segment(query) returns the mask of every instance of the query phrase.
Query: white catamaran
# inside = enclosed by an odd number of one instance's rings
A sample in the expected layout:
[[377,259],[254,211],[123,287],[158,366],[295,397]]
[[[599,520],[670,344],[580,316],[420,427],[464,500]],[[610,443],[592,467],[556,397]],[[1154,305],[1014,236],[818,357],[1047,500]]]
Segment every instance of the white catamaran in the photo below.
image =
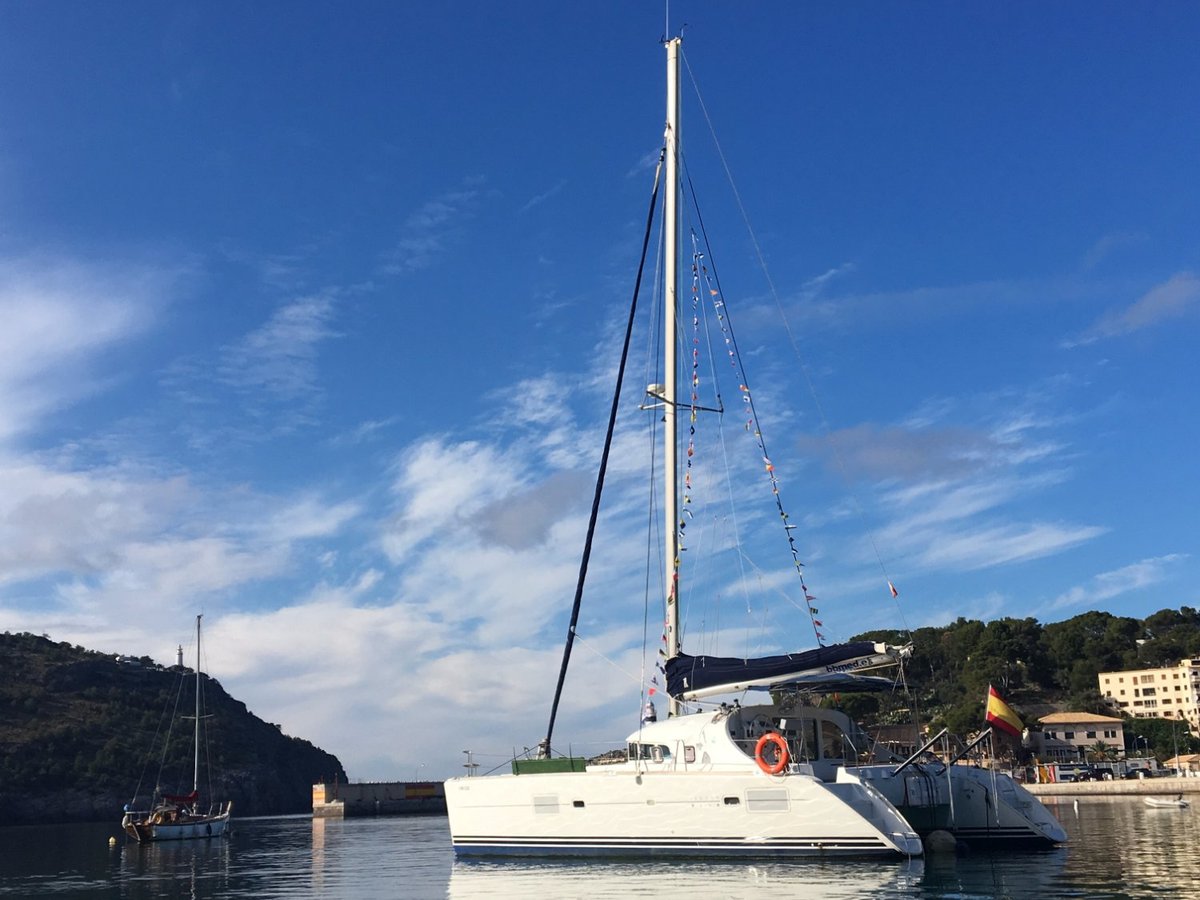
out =
[[[552,755],[551,738],[558,694],[538,759],[515,760],[511,774],[448,779],[445,789],[453,847],[458,855],[566,855],[750,857],[863,856],[901,858],[922,854],[921,838],[891,802],[871,782],[844,765],[822,765],[818,748],[836,737],[813,718],[799,692],[817,690],[852,691],[890,681],[861,673],[899,660],[901,650],[868,641],[820,648],[800,653],[753,659],[689,656],[681,653],[678,602],[680,485],[677,438],[676,311],[679,282],[678,167],[680,38],[667,41],[667,115],[664,153],[664,382],[648,391],[662,417],[665,482],[666,675],[671,714],[663,720],[647,721],[627,739],[625,760],[609,765],[589,765],[584,759]],[[683,703],[752,689],[770,690],[775,700],[760,706],[726,704],[700,712],[684,711]],[[568,631],[567,656],[575,633],[574,619]],[[608,455],[608,443],[601,461],[601,483]]]
[[129,836],[140,843],[158,841],[220,837],[226,834],[230,821],[232,802],[210,805],[206,811],[200,805],[200,760],[202,709],[201,658],[200,644],[202,616],[196,616],[197,659],[195,673],[194,762],[192,791],[185,795],[166,794],[157,789],[150,809],[140,811],[127,806],[122,821],[122,828]]

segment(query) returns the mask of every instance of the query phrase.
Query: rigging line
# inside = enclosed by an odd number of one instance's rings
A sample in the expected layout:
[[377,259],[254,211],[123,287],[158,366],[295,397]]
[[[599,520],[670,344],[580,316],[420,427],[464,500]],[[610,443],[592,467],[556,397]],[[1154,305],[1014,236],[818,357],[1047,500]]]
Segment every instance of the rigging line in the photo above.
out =
[[153,749],[157,746],[159,738],[162,733],[163,723],[167,722],[169,727],[174,715],[171,705],[171,696],[168,692],[165,697],[163,710],[159,718],[154,735],[149,745],[149,751],[145,756],[142,769],[130,804],[136,807],[136,802],[150,764],[153,758]]
[[[697,198],[689,176],[688,184],[694,208],[694,212],[707,254],[701,251],[695,229],[691,231],[693,247],[693,295],[698,297],[701,280],[701,276],[712,300],[719,329],[725,337],[725,343],[732,353],[731,361],[735,361],[735,371],[743,388],[746,400],[750,403],[755,435],[764,460],[768,458],[758,419],[748,387],[748,380],[741,363],[741,354],[737,349],[728,308],[724,304],[723,295],[716,272],[715,260],[705,263],[711,254]],[[728,452],[723,425],[723,418],[719,418],[718,432],[721,442],[727,482],[730,487],[730,502],[732,508],[735,503],[731,480],[728,476],[730,471]],[[741,559],[744,552],[739,533],[737,545],[742,590],[748,616],[748,625],[753,614],[746,585],[745,570],[741,566]],[[714,383],[719,384],[712,344],[707,305],[705,305],[705,323],[710,352],[709,357]],[[764,602],[758,624],[759,647],[767,629],[768,608]],[[787,516],[782,507],[779,492],[776,487],[774,493],[782,520],[786,523]],[[749,647],[752,637],[748,630],[746,636],[746,655],[750,655]],[[801,572],[800,580],[806,599],[809,593]],[[758,573],[759,591],[760,596],[763,578],[761,569]],[[796,551],[792,544],[792,554],[795,561],[799,563]],[[821,644],[821,636],[814,625],[817,641]],[[775,488],[774,475],[771,482]],[[712,269],[711,278],[709,272],[710,264]]]
[[[697,99],[731,189],[771,295],[778,311],[790,344],[810,394],[842,480],[846,487],[859,520],[863,527],[879,568],[891,593],[893,583],[879,549],[873,530],[867,523],[865,513],[856,493],[853,489],[843,455],[832,435],[832,430],[809,368],[801,351],[766,263],[764,255],[733,177],[731,169],[717,138],[715,128],[699,90],[699,86],[686,55],[681,48],[680,53]],[[906,633],[913,633],[897,597],[892,593]]]
[[[789,516],[784,507],[777,475],[766,447],[760,420],[733,329],[731,312],[725,303],[714,259],[705,265],[701,254],[698,260],[698,270],[702,272],[714,305],[715,313],[725,339],[729,359],[739,380],[739,388],[748,416],[746,427],[752,431],[764,463],[798,577],[808,608],[808,613],[818,645],[824,646],[824,636],[820,630],[821,624],[816,618],[816,610],[811,604],[816,598],[811,595],[803,571],[803,563],[791,532],[794,527],[788,523]],[[697,220],[707,249],[708,245],[702,217],[699,213],[697,204]],[[692,203],[696,203],[694,191]]]
[[[727,476],[732,470],[725,433],[724,402],[719,388],[720,382],[715,365],[716,355],[714,351],[708,316],[708,306],[704,305],[704,327],[709,349],[709,364],[718,401],[716,405],[721,413],[718,417],[718,438],[721,448],[721,458],[725,465],[726,485],[730,499],[730,509],[733,520],[733,537],[737,552],[740,585],[748,616],[753,612],[750,603],[750,594],[746,586],[746,572],[742,565],[744,555],[742,538],[737,517],[737,501],[734,497],[732,480]],[[714,301],[724,306],[724,300],[720,291],[720,281],[716,273],[715,259],[708,264],[712,267],[716,288],[714,293],[712,289],[713,282],[708,280],[708,266],[704,265],[705,254],[701,252],[696,239],[696,230],[692,228],[692,293],[696,294],[700,285],[701,271],[709,286],[709,291]],[[688,175],[688,185],[692,207],[701,236],[704,249],[709,250],[708,235],[706,231],[695,189]],[[737,351],[737,343],[733,342],[732,323],[728,316],[728,310],[726,306],[724,319],[719,309],[716,313],[719,329],[723,332],[727,331],[727,341],[733,349],[733,359],[738,361],[734,365],[740,370],[740,355]],[[757,416],[755,415],[755,429],[763,456],[767,457],[766,446],[762,446],[761,429],[757,427]],[[806,597],[809,593],[802,574],[800,580]],[[745,372],[739,372],[740,380],[746,385]],[[780,503],[779,492],[775,491],[776,504]],[[821,644],[821,634],[817,631],[817,642]],[[765,617],[759,628],[766,626]],[[779,513],[786,518],[781,508]],[[688,172],[685,163],[683,169]],[[766,609],[762,615],[766,617]],[[797,554],[793,551],[793,558]]]
[[176,721],[180,719],[179,710],[180,704],[188,677],[184,668],[180,674],[177,684],[175,697],[171,715],[169,720],[160,760],[155,792],[161,794],[163,775],[167,765],[167,757]]
[[588,565],[599,512],[605,474],[612,446],[618,409],[630,347],[642,277],[644,272],[647,250],[652,232],[653,217],[656,206],[662,166],[666,151],[664,146],[656,169],[652,194],[647,215],[646,228],[642,244],[642,253],[638,268],[627,322],[618,372],[598,474],[566,641],[546,734],[541,750],[545,759],[550,757],[552,733],[578,622]]
[[582,647],[601,659],[608,663],[625,677],[632,683],[638,682],[638,676],[634,674],[607,655],[598,649],[586,639],[577,633],[576,639]]

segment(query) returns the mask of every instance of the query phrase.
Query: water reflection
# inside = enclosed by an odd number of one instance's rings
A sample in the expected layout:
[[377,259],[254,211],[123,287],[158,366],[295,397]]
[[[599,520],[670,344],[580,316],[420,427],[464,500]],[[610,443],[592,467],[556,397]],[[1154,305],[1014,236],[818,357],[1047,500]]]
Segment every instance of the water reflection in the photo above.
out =
[[912,895],[912,888],[920,882],[924,868],[922,861],[886,864],[848,861],[747,864],[679,860],[637,862],[456,862],[451,871],[449,895],[454,900],[545,897],[559,898],[686,897],[763,898],[765,889],[781,896],[819,896],[823,898],[899,897]]
[[107,840],[119,831],[112,825],[0,828],[0,899],[42,897],[96,900],[224,900],[251,896],[257,900],[300,900],[304,898],[506,898],[703,897],[760,898],[767,892],[779,896],[902,898],[1154,898],[1158,900],[1200,897],[1200,804],[1184,810],[1147,808],[1138,797],[1087,798],[1048,801],[1070,835],[1070,844],[1055,851],[987,853],[929,857],[911,862],[770,862],[747,864],[679,860],[562,862],[454,862],[445,817],[310,820],[307,816],[238,821],[229,839],[141,845]]
[[122,898],[186,898],[190,900],[218,895],[229,887],[231,866],[229,838],[176,841],[141,844],[130,842],[120,847],[118,867]]
[[1140,796],[1115,796],[1110,797],[1080,797],[1077,806],[1071,798],[1047,798],[1047,804],[1063,823],[1071,839],[1070,852],[1065,879],[1091,896],[1129,897],[1133,898],[1200,897],[1200,817],[1195,809],[1158,809],[1147,807]]

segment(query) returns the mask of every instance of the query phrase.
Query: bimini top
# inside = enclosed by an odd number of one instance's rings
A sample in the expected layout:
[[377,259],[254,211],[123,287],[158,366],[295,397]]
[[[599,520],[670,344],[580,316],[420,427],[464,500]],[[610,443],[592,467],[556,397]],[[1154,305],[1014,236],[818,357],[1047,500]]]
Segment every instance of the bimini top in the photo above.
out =
[[896,648],[883,643],[862,641],[817,648],[792,654],[748,659],[679,654],[666,662],[667,689],[670,695],[681,700],[695,700],[720,694],[754,690],[781,690],[790,688],[805,691],[834,690],[843,691],[874,690],[891,684],[890,680],[857,674],[863,671],[898,663],[908,652],[909,648]]

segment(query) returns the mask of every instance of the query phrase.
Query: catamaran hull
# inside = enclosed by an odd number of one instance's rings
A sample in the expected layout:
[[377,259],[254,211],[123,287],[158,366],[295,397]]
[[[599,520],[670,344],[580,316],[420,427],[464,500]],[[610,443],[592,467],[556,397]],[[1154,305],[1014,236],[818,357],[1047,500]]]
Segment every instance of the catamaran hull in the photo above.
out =
[[459,856],[598,856],[621,857],[694,856],[733,858],[809,857],[908,857],[922,854],[920,838],[882,797],[858,783],[824,784],[812,777],[793,775],[772,777],[757,773],[688,773],[590,770],[572,773],[532,774],[450,779],[445,785],[452,843]]
[[919,834],[927,835],[933,831],[946,831],[962,842],[982,846],[1019,846],[1043,848],[1066,842],[1068,837],[1060,822],[1031,794],[1007,775],[969,766],[951,766],[948,779],[946,771],[906,772],[893,776],[891,766],[865,766],[854,769],[860,776],[889,799]]

